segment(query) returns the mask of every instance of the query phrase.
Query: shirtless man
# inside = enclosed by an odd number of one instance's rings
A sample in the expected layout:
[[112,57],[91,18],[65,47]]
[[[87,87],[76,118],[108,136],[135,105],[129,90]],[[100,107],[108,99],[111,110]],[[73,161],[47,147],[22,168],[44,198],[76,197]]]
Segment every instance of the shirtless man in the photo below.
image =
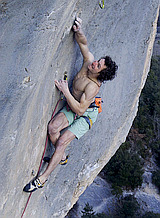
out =
[[[94,56],[89,50],[87,44],[87,40],[82,30],[81,26],[82,20],[79,18],[77,18],[73,26],[73,30],[75,33],[75,37],[80,49],[83,56],[83,65],[81,69],[74,78],[72,95],[69,90],[67,81],[61,80],[59,81],[55,80],[55,84],[59,90],[63,93],[67,101],[67,107],[64,107],[50,122],[48,126],[48,132],[50,139],[52,143],[55,147],[55,151],[50,160],[48,166],[45,171],[40,177],[35,179],[26,185],[23,190],[26,192],[32,192],[39,188],[43,187],[48,178],[51,173],[59,163],[64,164],[67,162],[68,156],[65,155],[65,150],[68,144],[75,138],[79,139],[81,137],[89,130],[89,125],[84,118],[84,116],[92,120],[93,124],[95,122],[98,114],[98,110],[96,107],[92,108],[89,108],[95,97],[98,93],[102,83],[107,80],[111,80],[115,77],[117,68],[118,68],[111,58],[107,56],[97,61],[94,61]],[[62,134],[60,134],[60,131],[68,126],[66,131]]]

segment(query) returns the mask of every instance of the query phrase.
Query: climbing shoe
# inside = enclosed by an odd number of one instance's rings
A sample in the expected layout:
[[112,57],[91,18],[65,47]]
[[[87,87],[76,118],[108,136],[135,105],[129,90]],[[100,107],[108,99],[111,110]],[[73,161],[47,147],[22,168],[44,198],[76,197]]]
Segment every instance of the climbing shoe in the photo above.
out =
[[[69,157],[69,155],[67,155],[65,160],[61,160],[59,164],[64,165],[66,165]],[[51,158],[47,157],[45,157],[44,156],[43,161],[49,163]]]
[[49,157],[45,157],[44,156],[43,161],[49,163],[51,158]]
[[69,155],[67,155],[65,160],[61,160],[59,164],[64,165],[66,165],[68,161]]
[[39,188],[43,188],[43,187],[45,183],[41,184],[40,180],[37,178],[36,180],[36,178],[30,182],[24,187],[23,191],[26,192],[33,192],[37,190]]

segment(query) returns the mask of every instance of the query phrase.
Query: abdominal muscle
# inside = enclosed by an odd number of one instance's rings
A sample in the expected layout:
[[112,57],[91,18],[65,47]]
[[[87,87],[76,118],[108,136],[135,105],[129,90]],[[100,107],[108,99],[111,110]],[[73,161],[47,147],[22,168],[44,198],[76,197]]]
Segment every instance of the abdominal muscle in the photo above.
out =
[[[84,77],[75,77],[75,78],[73,82],[72,94],[76,100],[80,102],[81,97],[85,91],[86,86],[91,82],[88,78],[87,76],[82,76]],[[94,102],[94,99],[93,100]]]
[[73,89],[72,93],[76,100],[79,101],[80,101],[82,95],[85,91],[86,86],[87,86],[90,81],[87,76],[86,72],[79,72],[76,76],[73,81]]
[[83,79],[79,78],[76,79],[76,77],[74,81],[73,80],[73,85],[72,94],[76,100],[80,102],[81,97],[84,92],[85,92],[85,88],[88,83],[86,85],[86,83]]

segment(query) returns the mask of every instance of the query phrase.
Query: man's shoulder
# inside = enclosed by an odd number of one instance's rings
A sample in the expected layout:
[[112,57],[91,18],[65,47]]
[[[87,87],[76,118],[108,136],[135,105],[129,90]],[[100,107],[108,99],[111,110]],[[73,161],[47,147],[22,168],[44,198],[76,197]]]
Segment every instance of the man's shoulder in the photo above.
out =
[[86,91],[89,92],[87,91],[94,92],[92,91],[96,92],[99,92],[100,88],[100,84],[99,86],[98,81],[97,83],[90,80],[90,82],[89,80],[86,86]]

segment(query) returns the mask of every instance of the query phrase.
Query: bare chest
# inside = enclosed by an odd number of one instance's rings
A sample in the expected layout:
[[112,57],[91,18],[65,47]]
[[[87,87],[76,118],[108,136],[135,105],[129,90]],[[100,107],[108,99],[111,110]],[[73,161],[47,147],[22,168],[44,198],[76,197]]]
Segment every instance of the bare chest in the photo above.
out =
[[84,92],[86,87],[90,81],[89,81],[87,77],[76,77],[73,82],[73,93],[72,93],[74,97],[78,100],[80,100],[81,97]]
[[87,77],[78,77],[80,78],[75,78],[73,82],[73,87],[76,91],[80,91],[84,92],[85,88],[90,81],[89,81]]

